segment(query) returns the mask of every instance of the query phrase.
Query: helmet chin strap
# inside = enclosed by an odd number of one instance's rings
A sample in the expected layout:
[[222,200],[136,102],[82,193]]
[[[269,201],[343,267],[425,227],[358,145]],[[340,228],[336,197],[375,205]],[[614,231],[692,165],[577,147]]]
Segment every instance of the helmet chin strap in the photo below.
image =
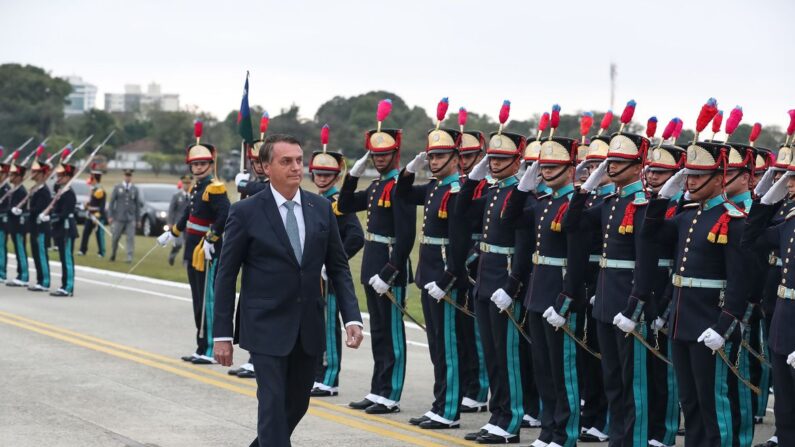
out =
[[694,190],[689,190],[690,194],[695,194],[697,193],[705,187],[717,174],[717,172],[712,172],[707,180],[700,186]]
[[504,167],[503,168],[496,171],[492,171],[492,174],[499,174],[506,170],[507,169],[512,166],[518,157],[518,155],[514,155],[513,157],[512,155],[512,161]]
[[441,166],[437,169],[435,170],[429,167],[430,172],[434,175],[443,170],[447,167],[454,157],[455,153],[451,152],[446,162]]
[[744,172],[741,170],[739,170],[737,174],[730,180],[725,183],[724,188],[728,186],[738,179]]
[[608,169],[607,176],[611,179],[622,174],[631,167],[640,162],[639,160],[630,160],[630,163],[624,168],[614,173],[610,173]]
[[202,178],[209,172],[212,167],[212,163],[209,163],[206,169],[199,173],[194,173],[192,167],[191,168],[191,172],[192,172],[194,176],[198,177],[201,176]]
[[[392,169],[393,163],[394,162],[397,151],[391,151],[391,156],[388,163],[387,162],[387,167],[385,171],[379,170],[377,171],[381,174],[388,172]],[[371,159],[375,156],[374,155],[371,151],[370,155]]]
[[564,166],[564,168],[560,172],[549,178],[545,177],[546,176],[541,176],[545,183],[549,184],[548,183],[553,181],[557,179],[563,175],[567,170],[569,166]]
[[474,166],[477,161],[478,156],[475,156],[470,164],[466,166],[462,163],[464,159],[463,157],[459,157],[459,166],[462,172],[464,172],[468,173]]
[[330,181],[323,185],[318,184],[316,180],[315,181],[316,178],[314,174],[312,174],[312,179],[316,186],[320,189],[324,189],[329,187],[335,183],[338,179],[338,174],[333,176]]

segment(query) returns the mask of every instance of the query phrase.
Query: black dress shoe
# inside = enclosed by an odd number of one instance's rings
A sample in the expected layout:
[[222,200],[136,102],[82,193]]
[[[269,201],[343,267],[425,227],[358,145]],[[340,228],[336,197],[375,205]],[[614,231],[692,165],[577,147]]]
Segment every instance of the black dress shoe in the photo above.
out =
[[242,369],[241,367],[241,371],[237,373],[237,377],[240,378],[249,379],[256,378],[255,372],[247,369]]
[[769,440],[764,443],[758,444],[753,447],[778,447],[779,444],[776,442],[772,440]]
[[213,364],[214,362],[208,359],[201,357],[196,357],[192,358],[191,363],[198,365],[204,365]]
[[195,357],[194,353],[190,355],[188,355],[180,357],[182,361],[188,362],[192,362],[192,361]]
[[424,415],[422,416],[409,419],[409,423],[412,425],[419,425],[423,423],[423,422],[430,421],[430,418]]
[[396,405],[391,408],[379,403],[370,406],[365,409],[366,414],[387,414],[400,412],[400,408]]
[[583,443],[594,443],[605,442],[605,440],[601,439],[598,437],[589,433],[582,432],[579,436],[578,440]]
[[312,397],[331,397],[336,396],[338,395],[338,391],[325,390],[318,388],[313,388],[310,393],[311,398]]
[[675,436],[679,436],[681,437],[685,436],[685,430],[684,428],[680,428],[677,432],[677,435]]
[[[228,375],[235,376],[239,375],[237,374],[244,370],[244,368],[234,368],[229,370],[228,371]],[[183,360],[185,360],[185,357],[182,357]],[[185,361],[189,361],[191,360],[187,360]]]
[[59,289],[55,291],[49,293],[50,296],[59,297],[70,297],[74,295],[62,289]]
[[481,429],[480,431],[466,434],[464,437],[465,440],[470,441],[476,441],[478,437],[488,434],[488,431],[485,429]]
[[483,412],[487,411],[487,407],[488,406],[484,405],[473,407],[462,405],[460,407],[460,412],[463,413],[474,413]]
[[763,422],[763,417],[755,416],[754,416],[753,420],[755,425],[758,424],[762,424]]
[[356,402],[350,402],[349,405],[350,408],[358,410],[365,410],[369,407],[375,404],[375,403],[365,398],[360,401]]
[[437,430],[444,429],[452,429],[461,428],[459,423],[448,424],[432,420],[428,420],[419,424],[419,427],[423,429]]
[[487,433],[480,436],[475,440],[479,444],[517,444],[520,442],[520,438],[519,434],[508,437],[497,435],[491,433]]

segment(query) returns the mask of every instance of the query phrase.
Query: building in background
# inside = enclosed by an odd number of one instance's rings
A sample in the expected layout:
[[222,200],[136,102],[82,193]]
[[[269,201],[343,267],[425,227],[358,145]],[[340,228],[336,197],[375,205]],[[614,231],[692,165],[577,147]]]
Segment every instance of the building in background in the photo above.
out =
[[105,111],[110,112],[121,112],[138,113],[145,117],[152,111],[179,111],[179,95],[170,93],[162,94],[160,85],[153,82],[148,85],[145,93],[140,84],[127,84],[124,89],[124,93],[105,93]]
[[97,91],[97,87],[84,81],[81,77],[75,76],[69,76],[64,79],[72,85],[72,92],[67,96],[64,108],[64,113],[68,116],[82,114],[95,108],[95,104]]

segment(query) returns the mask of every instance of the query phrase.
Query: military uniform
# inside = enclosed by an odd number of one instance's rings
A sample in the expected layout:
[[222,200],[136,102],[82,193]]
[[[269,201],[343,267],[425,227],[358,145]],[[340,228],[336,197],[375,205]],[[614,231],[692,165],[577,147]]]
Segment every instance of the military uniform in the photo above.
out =
[[[109,212],[112,219],[112,244],[111,261],[115,260],[118,244],[122,234],[126,234],[127,261],[131,262],[133,257],[136,225],[143,205],[140,193],[137,187],[130,183],[124,182],[114,186],[109,205]],[[128,172],[132,173],[132,170],[125,170],[125,174]]]
[[[668,328],[672,343],[671,359],[675,367],[681,407],[685,418],[685,444],[690,445],[730,445],[735,441],[734,422],[739,416],[731,411],[738,408],[738,402],[729,391],[736,378],[720,355],[714,355],[710,348],[699,342],[711,329],[726,341],[721,349],[733,363],[737,358],[740,322],[747,306],[746,265],[740,247],[745,215],[726,199],[722,193],[702,202],[685,205],[680,213],[670,219],[665,219],[666,210],[670,207],[669,198],[658,198],[651,201],[643,228],[643,237],[664,244],[675,244],[676,250],[672,282],[674,286]],[[723,144],[699,142],[688,147],[685,173],[718,175],[724,167],[728,147]]]
[[[0,282],[6,282],[7,266],[7,249],[6,249],[8,237],[8,215],[10,208],[10,198],[3,198],[11,188],[8,183],[7,177],[9,173],[11,156],[10,154],[5,160],[0,161],[0,194]],[[2,156],[2,152],[0,149],[0,156]]]
[[[28,231],[28,215],[24,210],[18,215],[10,211],[17,204],[21,203],[27,195],[27,191],[24,185],[21,183],[17,186],[10,185],[14,191],[8,199],[9,206],[7,214],[7,232],[13,244],[17,265],[17,278],[5,280],[7,286],[19,287],[27,285],[29,278],[29,273],[26,246],[26,235]],[[9,170],[9,174],[24,177],[27,167],[12,163]]]
[[[28,213],[31,253],[36,269],[36,283],[29,286],[30,291],[43,291],[49,289],[50,283],[49,258],[47,248],[50,238],[50,223],[41,220],[40,216],[50,204],[52,195],[48,186],[44,183],[33,186],[25,207]],[[33,160],[31,167],[31,173],[42,173],[45,177],[51,168],[44,159]]]
[[107,227],[106,201],[107,197],[106,192],[100,183],[102,172],[92,166],[91,175],[94,180],[91,186],[89,200],[86,206],[87,217],[84,224],[79,253],[83,255],[87,253],[89,240],[92,232],[96,229],[96,238],[98,250],[98,254],[101,258],[105,256],[105,235],[97,222]]
[[[71,188],[64,185],[56,184],[55,191],[54,204],[49,214],[45,219],[50,222],[53,239],[58,249],[62,270],[61,278],[62,283],[60,288],[50,293],[51,296],[70,297],[74,294],[75,277],[74,250],[74,242],[78,234],[75,216],[77,201],[75,192]],[[54,168],[58,181],[65,176],[73,178],[76,171],[75,166],[70,163],[70,153],[65,151],[62,155],[60,163]]]
[[[196,180],[190,191],[190,203],[178,221],[170,230],[174,238],[185,232],[184,259],[187,264],[187,273],[192,295],[194,319],[196,326],[196,339],[197,347],[194,354],[182,357],[183,360],[198,364],[214,363],[212,333],[214,309],[214,285],[218,259],[222,246],[222,237],[230,205],[224,184],[215,180],[214,175],[210,175]],[[216,162],[216,151],[214,146],[200,143],[201,125],[196,125],[197,143],[187,148],[186,161],[189,165],[194,161],[210,161],[212,169]],[[214,244],[215,256],[210,260],[205,259],[204,244]]]
[[[243,180],[237,184],[237,190],[240,194],[241,199],[252,196],[257,193],[266,188],[268,180],[266,176],[259,176],[252,170],[248,179]],[[247,157],[252,164],[254,160],[258,160],[260,150],[265,140],[260,139],[252,142],[252,143],[247,151]]]
[[[192,181],[192,177],[189,175],[183,175],[178,186],[179,190],[172,196],[167,213],[167,224],[169,228],[175,225],[178,219],[182,217],[190,202],[190,195],[188,192],[184,191],[182,182]],[[173,265],[175,259],[184,244],[184,235],[180,235],[174,242],[173,246],[169,254],[168,260],[170,265]]]
[[[523,381],[521,376],[520,333],[510,320],[490,299],[500,289],[514,301],[507,310],[516,321],[521,321],[524,314],[520,297],[521,279],[524,275],[522,264],[514,262],[517,239],[517,218],[511,220],[501,219],[501,215],[519,179],[513,175],[494,182],[482,197],[473,200],[474,193],[481,183],[481,180],[467,180],[463,186],[458,199],[459,213],[481,221],[483,230],[483,237],[479,245],[481,253],[478,262],[477,282],[474,289],[475,313],[485,356],[491,394],[489,402],[490,417],[488,422],[479,432],[468,434],[466,438],[483,444],[516,443],[520,441],[519,432],[524,415]],[[522,155],[526,142],[525,136],[504,132],[495,132],[490,135],[487,156],[516,159]]]
[[[361,278],[367,297],[367,307],[370,314],[371,336],[374,365],[369,394],[361,401],[351,403],[351,407],[377,413],[398,411],[404,385],[406,360],[405,328],[402,314],[388,298],[377,293],[369,283],[375,274],[390,286],[390,290],[399,306],[406,306],[406,286],[410,279],[410,268],[408,257],[414,243],[415,227],[412,223],[416,221],[416,207],[404,203],[395,196],[395,187],[399,173],[398,168],[383,173],[363,191],[356,191],[358,178],[349,174],[345,177],[338,200],[338,210],[346,215],[367,210],[364,249],[361,267]],[[369,130],[366,135],[366,149],[372,154],[390,154],[398,158],[402,131],[398,129]]]

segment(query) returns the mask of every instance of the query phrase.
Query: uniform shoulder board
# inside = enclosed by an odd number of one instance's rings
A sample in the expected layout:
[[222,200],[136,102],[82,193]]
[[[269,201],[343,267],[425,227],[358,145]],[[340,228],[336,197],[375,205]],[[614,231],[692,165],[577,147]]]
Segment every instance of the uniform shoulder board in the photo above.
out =
[[608,200],[617,196],[617,194],[615,191],[604,196],[603,199],[604,201]]
[[699,205],[699,203],[695,202],[690,202],[692,203],[687,203],[682,205],[682,208],[697,208]]
[[723,205],[726,210],[729,217],[736,218],[741,218],[746,216],[746,213],[741,210],[735,205],[729,201],[725,201]]
[[785,218],[785,220],[789,220],[790,218],[795,217],[795,209],[793,209],[789,211]]
[[341,216],[345,213],[340,212],[338,208],[338,201],[335,201],[331,203],[332,210],[335,215],[337,216]]
[[545,193],[547,194],[543,194],[537,197],[537,199],[544,199],[549,197],[553,194],[549,193]]
[[206,187],[202,195],[202,201],[209,201],[209,194],[217,195],[226,194],[227,191],[224,183],[216,181],[213,181]]
[[638,191],[640,192],[635,193],[635,197],[633,203],[634,205],[639,206],[645,205],[649,203],[647,196],[646,198],[646,193],[642,191]]
[[100,199],[102,199],[105,195],[105,190],[100,187],[96,187],[93,192],[93,197],[99,200]]
[[460,192],[461,188],[460,183],[457,181],[453,181],[450,185],[450,192],[452,193],[456,193]]

